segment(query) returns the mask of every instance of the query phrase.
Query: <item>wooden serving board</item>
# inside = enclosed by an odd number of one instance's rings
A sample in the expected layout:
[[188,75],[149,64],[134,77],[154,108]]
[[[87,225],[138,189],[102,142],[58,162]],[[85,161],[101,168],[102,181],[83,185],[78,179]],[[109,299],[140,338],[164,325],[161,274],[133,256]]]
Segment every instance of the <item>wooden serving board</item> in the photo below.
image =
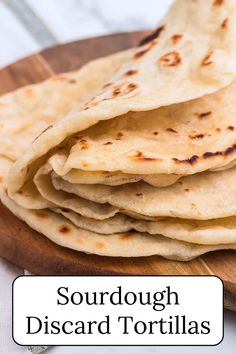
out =
[[[27,269],[33,273],[43,275],[109,275],[133,274],[148,275],[152,274],[161,275],[217,275],[223,279],[225,286],[225,307],[236,311],[236,252],[231,251],[215,252],[186,263],[169,261],[159,257],[137,258],[113,258],[88,255],[63,248],[54,244],[45,237],[34,231],[14,216],[4,206],[0,206],[0,256],[23,268]],[[77,69],[90,60],[102,56],[136,45],[146,33],[141,31],[136,33],[122,34],[96,38],[74,42],[48,49],[21,60],[0,71],[0,95],[27,84],[37,83],[47,78],[53,74]]]

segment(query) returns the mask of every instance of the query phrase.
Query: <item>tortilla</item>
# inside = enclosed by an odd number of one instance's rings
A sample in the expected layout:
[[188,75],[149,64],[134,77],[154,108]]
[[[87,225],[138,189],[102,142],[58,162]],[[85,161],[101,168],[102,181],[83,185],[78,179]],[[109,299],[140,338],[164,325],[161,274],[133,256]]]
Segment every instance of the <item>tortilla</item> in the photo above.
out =
[[[60,245],[77,250],[101,255],[131,257],[158,255],[177,260],[188,260],[210,251],[221,249],[235,249],[235,193],[233,185],[236,148],[236,129],[234,125],[236,81],[236,2],[232,1],[178,0],[155,31],[141,42],[139,47],[92,62],[77,72],[57,76],[41,84],[22,89],[1,98],[0,103],[1,144],[0,155],[12,165],[6,182],[6,168],[3,174],[5,187],[0,192],[3,203],[15,214],[33,228]],[[87,183],[80,184],[85,178]]]

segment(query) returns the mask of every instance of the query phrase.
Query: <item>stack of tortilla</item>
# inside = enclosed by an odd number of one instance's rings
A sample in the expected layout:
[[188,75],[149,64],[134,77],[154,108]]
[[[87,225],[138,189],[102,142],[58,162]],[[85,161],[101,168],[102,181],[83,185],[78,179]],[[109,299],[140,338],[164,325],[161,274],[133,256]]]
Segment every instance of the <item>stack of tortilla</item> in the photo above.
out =
[[12,212],[33,228],[61,246],[84,252],[107,256],[136,257],[158,255],[171,259],[186,261],[210,251],[224,249],[236,249],[236,50],[236,0],[177,0],[159,26],[135,48],[91,62],[77,72],[56,76],[40,84],[24,88],[0,98],[0,138],[1,200]]

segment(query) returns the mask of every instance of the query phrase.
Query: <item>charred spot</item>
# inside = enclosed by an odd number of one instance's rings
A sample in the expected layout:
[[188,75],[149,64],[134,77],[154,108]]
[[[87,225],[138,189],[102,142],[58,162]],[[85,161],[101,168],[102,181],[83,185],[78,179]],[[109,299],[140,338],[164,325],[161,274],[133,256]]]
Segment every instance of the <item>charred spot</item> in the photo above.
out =
[[134,156],[136,160],[141,161],[148,161],[146,162],[151,161],[149,162],[153,161],[157,160],[155,158],[147,157],[141,152],[136,152],[138,153]]
[[167,128],[166,131],[169,132],[177,134],[178,132],[175,130],[171,128]]
[[224,155],[226,156],[230,155],[235,152],[236,148],[236,144],[232,146],[225,150]]
[[171,39],[171,40],[174,45],[178,43],[183,37],[184,36],[180,34],[176,34],[172,36]]
[[163,25],[159,27],[150,34],[144,38],[140,41],[139,46],[143,46],[149,43],[158,38],[165,29],[165,25]]
[[83,139],[79,141],[80,147],[81,150],[85,150],[88,149],[89,145],[87,141],[88,140]]
[[207,117],[213,113],[209,111],[208,112],[200,113],[196,113],[195,115],[199,118],[201,119]]
[[70,231],[70,227],[66,225],[64,225],[59,228],[59,232],[64,233],[69,233]]
[[16,192],[18,193],[16,194],[22,195],[24,193],[22,192],[24,191],[20,190]]
[[225,150],[225,151],[212,152],[208,152],[203,155],[203,156],[205,159],[210,158],[217,156],[224,156],[226,157],[232,154],[236,151],[236,144],[233,145]]
[[68,82],[71,84],[76,84],[78,82],[74,79],[70,79]]
[[183,160],[178,160],[180,159],[174,158],[173,160],[178,163],[184,163],[188,164],[193,165],[198,161],[199,157],[200,156],[195,155],[191,157],[191,158]]
[[224,1],[225,0],[214,0],[213,5],[214,6],[216,7],[219,6],[223,5]]
[[145,55],[149,50],[149,47],[148,49],[140,51],[136,53],[135,52],[134,59],[139,59]]
[[37,211],[36,213],[35,211],[35,215],[39,218],[44,219],[44,218],[48,218],[48,216],[45,212],[41,211]]
[[160,134],[158,132],[154,132],[152,133],[156,136]]
[[119,88],[115,88],[112,93],[113,96],[116,96],[121,94],[121,89]]
[[161,57],[159,60],[162,65],[162,66],[167,67],[172,67],[179,66],[182,62],[181,56],[180,55],[177,51],[173,51],[173,52],[168,53]]
[[235,127],[233,126],[229,126],[227,129],[231,131],[234,131],[235,129]]
[[117,134],[116,140],[121,140],[124,135],[124,134],[120,132],[118,133]]
[[202,62],[202,66],[208,66],[212,64],[213,63],[212,59],[213,51],[211,51],[203,58]]
[[205,137],[205,134],[198,134],[194,135],[189,135],[189,138],[194,140],[195,139],[201,139]]
[[141,193],[136,193],[137,198],[138,197],[143,196],[143,194]]
[[129,85],[128,83],[127,90],[126,92],[129,93],[135,90],[136,88],[137,90],[138,85],[134,83],[130,83]]
[[69,210],[65,208],[61,208],[61,211],[65,213],[68,213],[69,211]]
[[110,142],[105,142],[107,143],[102,144],[106,146],[107,145],[112,145],[114,143]]
[[203,158],[207,159],[213,157],[218,156],[222,156],[223,154],[223,153],[219,151],[217,152],[208,152],[204,153]]
[[222,29],[224,29],[228,28],[229,20],[227,17],[222,23],[221,26]]
[[185,192],[189,192],[190,191],[187,187],[187,189],[185,189]]
[[138,74],[138,70],[129,70],[123,75],[126,76],[132,76]]
[[95,244],[96,248],[97,248],[101,249],[105,247],[105,244],[102,242],[96,242]]

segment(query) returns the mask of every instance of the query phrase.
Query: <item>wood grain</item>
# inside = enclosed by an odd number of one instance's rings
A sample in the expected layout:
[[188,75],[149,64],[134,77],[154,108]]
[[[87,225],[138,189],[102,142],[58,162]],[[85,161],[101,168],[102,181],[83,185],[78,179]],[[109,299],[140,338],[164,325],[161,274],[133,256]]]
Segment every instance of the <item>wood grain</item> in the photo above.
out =
[[[113,258],[88,255],[60,247],[53,243],[45,237],[30,229],[26,224],[15,217],[4,206],[0,206],[0,256],[36,274],[47,275],[86,275],[130,274],[151,275],[155,274],[164,275],[215,275],[221,277],[225,285],[225,307],[236,311],[236,253],[223,251],[209,254],[187,263],[169,261],[159,257],[137,258]],[[24,59],[0,71],[0,93],[5,93],[24,85],[39,82],[53,74],[77,69],[89,60],[112,53],[118,50],[126,49],[137,44],[147,32],[135,32],[137,33],[121,34],[89,39],[58,46],[48,49]]]

